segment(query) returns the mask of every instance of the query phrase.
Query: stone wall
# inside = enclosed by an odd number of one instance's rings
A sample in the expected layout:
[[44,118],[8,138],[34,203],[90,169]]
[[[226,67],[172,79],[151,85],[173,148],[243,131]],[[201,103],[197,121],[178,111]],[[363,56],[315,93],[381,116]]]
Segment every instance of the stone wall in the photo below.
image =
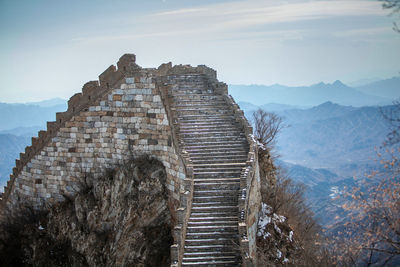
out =
[[57,121],[48,123],[48,131],[39,133],[39,141],[34,140],[31,148],[27,148],[28,153],[22,155],[6,188],[2,205],[14,206],[22,199],[34,204],[51,203],[63,199],[63,194],[73,194],[78,190],[77,185],[88,173],[95,178],[103,174],[106,168],[110,168],[134,155],[149,154],[158,159],[164,164],[167,172],[167,186],[170,192],[171,210],[174,214],[180,202],[180,192],[183,188],[183,181],[186,176],[186,170],[181,158],[177,152],[173,143],[171,129],[159,89],[156,88],[153,70],[142,69],[134,63],[134,55],[124,55],[118,63],[119,70],[112,66],[100,75],[100,85],[96,82],[87,83],[83,89],[83,94],[76,94],[69,101],[69,107],[67,112],[57,114]]

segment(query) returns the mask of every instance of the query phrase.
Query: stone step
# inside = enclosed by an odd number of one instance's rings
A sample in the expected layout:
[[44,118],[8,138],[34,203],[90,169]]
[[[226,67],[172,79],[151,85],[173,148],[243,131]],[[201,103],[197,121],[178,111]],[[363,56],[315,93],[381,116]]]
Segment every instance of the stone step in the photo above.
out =
[[193,164],[217,164],[222,163],[220,164],[231,163],[241,163],[246,161],[247,159],[247,157],[236,157],[238,158],[226,157],[227,156],[218,158],[208,157],[198,158],[190,157],[191,161],[192,159]]
[[239,169],[238,171],[234,171],[214,172],[208,171],[210,172],[194,172],[194,178],[234,178],[240,176],[241,172]]
[[198,160],[215,160],[236,159],[240,159],[244,162],[246,161],[248,157],[248,153],[246,151],[242,150],[220,150],[216,151],[202,152],[197,152],[193,151],[190,153],[190,157],[193,161],[194,159]]
[[223,148],[231,148],[231,147],[247,149],[248,151],[247,140],[243,141],[243,140],[239,141],[228,141],[223,143],[219,142],[214,142],[216,141],[210,142],[199,142],[197,145],[196,143],[184,144],[185,147],[190,147],[188,148],[194,147],[199,148],[203,147],[205,148],[209,146],[216,148],[214,149]]
[[213,114],[217,115],[222,114],[232,114],[231,110],[225,106],[220,105],[222,106],[204,107],[185,107],[171,108],[171,109],[176,111],[176,113],[180,116],[185,116],[186,114],[190,115],[191,114],[195,115],[198,114],[209,114],[213,115]]
[[222,114],[218,116],[215,116],[204,114],[197,115],[177,116],[175,121],[174,124],[178,125],[182,125],[186,126],[188,124],[192,125],[195,124],[201,124],[201,123],[210,125],[215,124],[227,123],[232,125],[236,122],[233,116],[229,115],[224,115]]
[[206,88],[208,87],[208,83],[202,78],[197,78],[195,79],[191,78],[191,80],[185,79],[187,80],[178,80],[174,79],[174,83],[172,83],[170,89],[174,90],[190,88]]
[[190,261],[186,261],[182,262],[182,266],[190,266],[207,267],[221,266],[228,267],[239,266],[239,265],[238,261],[226,260],[219,260],[217,261],[200,261],[196,262]]
[[189,138],[197,138],[202,137],[200,138],[209,137],[214,137],[233,136],[244,136],[240,131],[236,130],[223,131],[219,130],[217,131],[209,131],[207,132],[203,131],[199,132],[195,131],[187,132],[181,132],[180,131],[179,136],[184,139]]
[[234,216],[227,216],[229,215],[223,216],[194,216],[189,218],[189,222],[195,222],[199,223],[201,222],[206,223],[225,222],[234,222],[238,223],[238,217],[236,213]]
[[225,156],[225,155],[230,157],[235,153],[241,154],[243,153],[248,154],[245,144],[229,145],[225,145],[221,144],[218,146],[203,146],[199,145],[195,146],[189,146],[183,147],[184,150],[188,152],[190,156],[197,157],[206,157],[206,154],[209,154],[210,159],[211,158],[215,155],[216,156]]
[[240,163],[234,163],[237,164],[242,164],[240,165],[225,166],[223,165],[217,166],[219,165],[213,166],[210,163],[209,165],[211,166],[203,165],[197,165],[193,166],[194,173],[198,174],[202,174],[205,172],[218,172],[222,174],[222,173],[231,172],[239,172],[239,175],[237,176],[240,176],[240,173],[244,166],[244,164]]
[[193,158],[211,157],[215,158],[229,156],[229,157],[238,155],[239,156],[248,156],[248,152],[244,150],[242,150],[238,148],[233,148],[230,146],[225,150],[217,150],[213,147],[210,148],[210,151],[191,151],[190,155],[192,159]]
[[217,132],[215,133],[222,132],[229,132],[227,131],[237,132],[235,131],[241,132],[241,129],[235,125],[225,124],[227,125],[222,126],[222,127],[214,125],[207,125],[200,127],[182,128],[182,126],[180,126],[179,130],[179,134],[183,134],[198,133],[212,133]]
[[224,100],[220,100],[208,101],[206,102],[202,100],[181,100],[181,101],[173,103],[171,103],[171,107],[174,108],[187,108],[191,107],[194,108],[198,107],[201,108],[205,108],[219,106],[224,106],[229,107],[225,101]]
[[237,229],[238,225],[238,220],[234,221],[216,220],[212,221],[189,221],[188,223],[188,227],[206,227],[211,226],[209,227],[222,226],[235,226]]
[[215,210],[205,211],[200,210],[192,211],[190,217],[191,218],[195,218],[202,217],[200,218],[207,217],[221,218],[230,217],[238,217],[238,211],[221,211],[214,209]]
[[201,86],[191,86],[183,87],[183,86],[176,88],[171,88],[171,91],[170,89],[169,94],[173,96],[185,93],[186,94],[213,94],[214,92],[214,90],[205,88],[200,85]]
[[212,239],[227,238],[231,238],[233,239],[238,238],[239,233],[238,235],[237,226],[236,229],[231,231],[225,231],[221,229],[222,230],[211,231],[205,232],[207,231],[191,232],[188,228],[189,232],[186,233],[186,240],[205,239]]
[[185,242],[185,247],[188,246],[196,246],[215,245],[219,245],[234,246],[239,243],[239,237],[223,238],[224,237],[216,239],[217,238],[190,239],[186,239]]
[[195,119],[202,118],[228,118],[233,119],[232,114],[232,112],[228,110],[220,109],[222,110],[188,110],[184,111],[180,110],[176,110],[176,117],[179,119],[184,119],[197,118]]
[[239,163],[230,163],[212,164],[193,164],[194,168],[198,169],[207,168],[211,168],[222,169],[235,167],[236,168],[241,167],[247,164],[245,162],[241,162]]
[[238,206],[207,206],[209,207],[198,206],[192,205],[191,212],[192,210],[192,214],[201,213],[211,213],[215,211],[216,212],[221,212],[223,213],[228,212],[226,213],[233,212],[231,213],[237,212],[238,214]]
[[238,219],[237,217],[227,218],[228,217],[222,218],[212,218],[206,219],[209,217],[204,217],[206,218],[197,218],[197,220],[190,220],[189,218],[188,226],[199,226],[197,227],[204,226],[208,226],[225,225],[238,226]]
[[198,197],[215,196],[221,196],[219,197],[226,196],[239,197],[239,191],[237,190],[204,190],[200,191],[194,191],[193,193],[194,197]]
[[[168,98],[176,99],[175,101],[179,103],[180,101],[185,100],[200,100],[204,101],[215,100],[223,100],[223,96],[219,95],[211,94],[182,94],[176,93],[172,95],[167,95],[170,97]],[[172,100],[171,102],[173,102]]]
[[247,153],[248,146],[247,148],[245,143],[217,143],[213,142],[213,143],[202,144],[196,143],[188,145],[184,145],[183,148],[186,151],[191,155],[195,155],[195,153],[210,153],[210,157],[212,157],[212,153],[214,152],[223,153],[230,153],[233,151],[241,150]]
[[198,191],[203,190],[208,190],[217,189],[226,190],[235,189],[239,190],[240,188],[240,182],[234,182],[232,183],[198,183],[194,184],[194,190]]
[[240,177],[236,177],[234,178],[204,178],[198,179],[200,178],[194,178],[194,184],[196,184],[201,183],[199,184],[206,183],[227,183],[234,182],[239,183],[240,181]]
[[233,120],[209,120],[211,121],[199,122],[195,121],[197,122],[186,123],[181,121],[180,123],[174,123],[180,131],[183,130],[192,130],[203,129],[205,130],[219,128],[219,129],[223,129],[226,127],[230,128],[228,127],[238,126],[237,122]]
[[223,196],[225,195],[219,196],[194,196],[193,199],[193,203],[197,203],[210,202],[233,202],[231,203],[238,201],[238,195],[235,194],[234,196]]
[[203,145],[212,144],[217,144],[215,143],[221,144],[223,141],[223,144],[233,144],[242,143],[242,144],[247,142],[247,139],[243,136],[216,136],[214,137],[199,137],[195,138],[195,137],[182,138],[181,141],[183,141],[188,146],[196,144],[205,144]]
[[187,121],[203,119],[204,121],[219,120],[229,120],[235,121],[235,118],[233,114],[229,113],[225,114],[216,114],[212,115],[208,114],[192,114],[178,115],[176,118],[182,122],[186,122]]
[[188,258],[195,257],[195,258],[201,256],[220,256],[237,255],[237,252],[235,251],[205,251],[201,252],[186,252],[184,253],[184,257]]
[[225,253],[229,252],[231,253],[238,252],[236,251],[238,250],[231,246],[219,245],[185,245],[185,252],[191,253],[204,252],[208,252]]
[[213,201],[203,202],[192,202],[193,207],[200,207],[225,206],[238,206],[238,199],[234,200],[218,201],[211,202]]
[[237,256],[235,255],[219,255],[221,256],[213,255],[201,255],[195,256],[191,255],[191,257],[187,257],[184,253],[183,262],[183,264],[188,264],[189,262],[196,263],[203,263],[207,262],[209,264],[218,264],[215,262],[225,262],[224,264],[228,261],[234,261],[234,263],[237,259]]

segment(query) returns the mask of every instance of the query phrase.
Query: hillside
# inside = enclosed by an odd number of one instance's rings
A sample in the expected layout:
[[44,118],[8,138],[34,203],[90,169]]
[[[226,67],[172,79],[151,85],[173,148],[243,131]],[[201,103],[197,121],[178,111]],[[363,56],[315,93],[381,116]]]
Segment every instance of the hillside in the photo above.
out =
[[[312,168],[328,168],[339,174],[346,176],[352,176],[359,166],[369,164],[375,155],[374,148],[380,146],[385,139],[388,129],[387,123],[383,118],[379,108],[373,107],[365,107],[352,110],[346,107],[339,107],[332,104],[330,105],[332,112],[322,112],[329,110],[325,104],[312,109],[308,110],[309,116],[305,118],[303,115],[308,113],[303,111],[298,111],[298,123],[296,123],[295,111],[288,112],[291,116],[289,121],[290,127],[283,129],[281,134],[278,138],[278,148],[284,160],[289,162],[303,165]],[[384,108],[389,110],[390,106]]]
[[[372,158],[375,158],[375,147],[379,147],[385,139],[388,131],[388,126],[381,114],[381,107],[366,107],[358,108],[347,106],[338,105],[331,102],[327,102],[318,106],[307,109],[292,109],[274,112],[283,117],[285,126],[278,137],[277,148],[282,160],[286,162],[303,166],[314,169],[324,168],[329,170],[344,178],[354,175],[359,170],[364,170],[370,166]],[[250,120],[253,111],[258,107],[249,103],[244,103],[240,102],[241,107],[245,110],[245,114]],[[382,108],[384,110],[392,109],[392,106],[386,106]]]

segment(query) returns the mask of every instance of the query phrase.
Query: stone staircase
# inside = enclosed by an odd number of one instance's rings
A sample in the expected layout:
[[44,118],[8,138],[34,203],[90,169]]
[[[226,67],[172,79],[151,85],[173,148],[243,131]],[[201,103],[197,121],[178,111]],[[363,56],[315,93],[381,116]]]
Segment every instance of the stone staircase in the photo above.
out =
[[191,212],[187,226],[182,266],[240,266],[242,261],[239,249],[238,219],[239,215],[238,204],[238,197],[240,185],[240,176],[247,160],[249,147],[247,140],[243,131],[235,120],[233,113],[223,96],[214,91],[212,82],[203,74],[183,74],[168,77],[170,82],[169,97],[173,113],[175,128],[180,145],[180,149],[188,153],[193,166],[194,188]]

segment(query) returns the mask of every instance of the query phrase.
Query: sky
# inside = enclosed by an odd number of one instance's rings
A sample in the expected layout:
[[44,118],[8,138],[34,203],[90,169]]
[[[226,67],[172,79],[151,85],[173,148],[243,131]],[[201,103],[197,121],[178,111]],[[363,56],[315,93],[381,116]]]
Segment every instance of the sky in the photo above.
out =
[[321,82],[329,83],[338,80],[348,83],[363,79],[388,78],[400,75],[400,34],[394,32],[392,28],[396,16],[389,16],[390,12],[382,9],[380,2],[373,0],[161,0],[138,1],[134,0],[72,0],[66,1],[44,0],[0,0],[0,102],[20,102],[37,101],[57,97],[66,99],[80,91],[85,82],[96,79],[109,66],[116,63],[121,55],[128,53],[136,54],[138,64],[143,67],[157,67],[163,63],[200,65],[205,64],[217,70],[219,79],[229,84],[258,84],[309,85]]

